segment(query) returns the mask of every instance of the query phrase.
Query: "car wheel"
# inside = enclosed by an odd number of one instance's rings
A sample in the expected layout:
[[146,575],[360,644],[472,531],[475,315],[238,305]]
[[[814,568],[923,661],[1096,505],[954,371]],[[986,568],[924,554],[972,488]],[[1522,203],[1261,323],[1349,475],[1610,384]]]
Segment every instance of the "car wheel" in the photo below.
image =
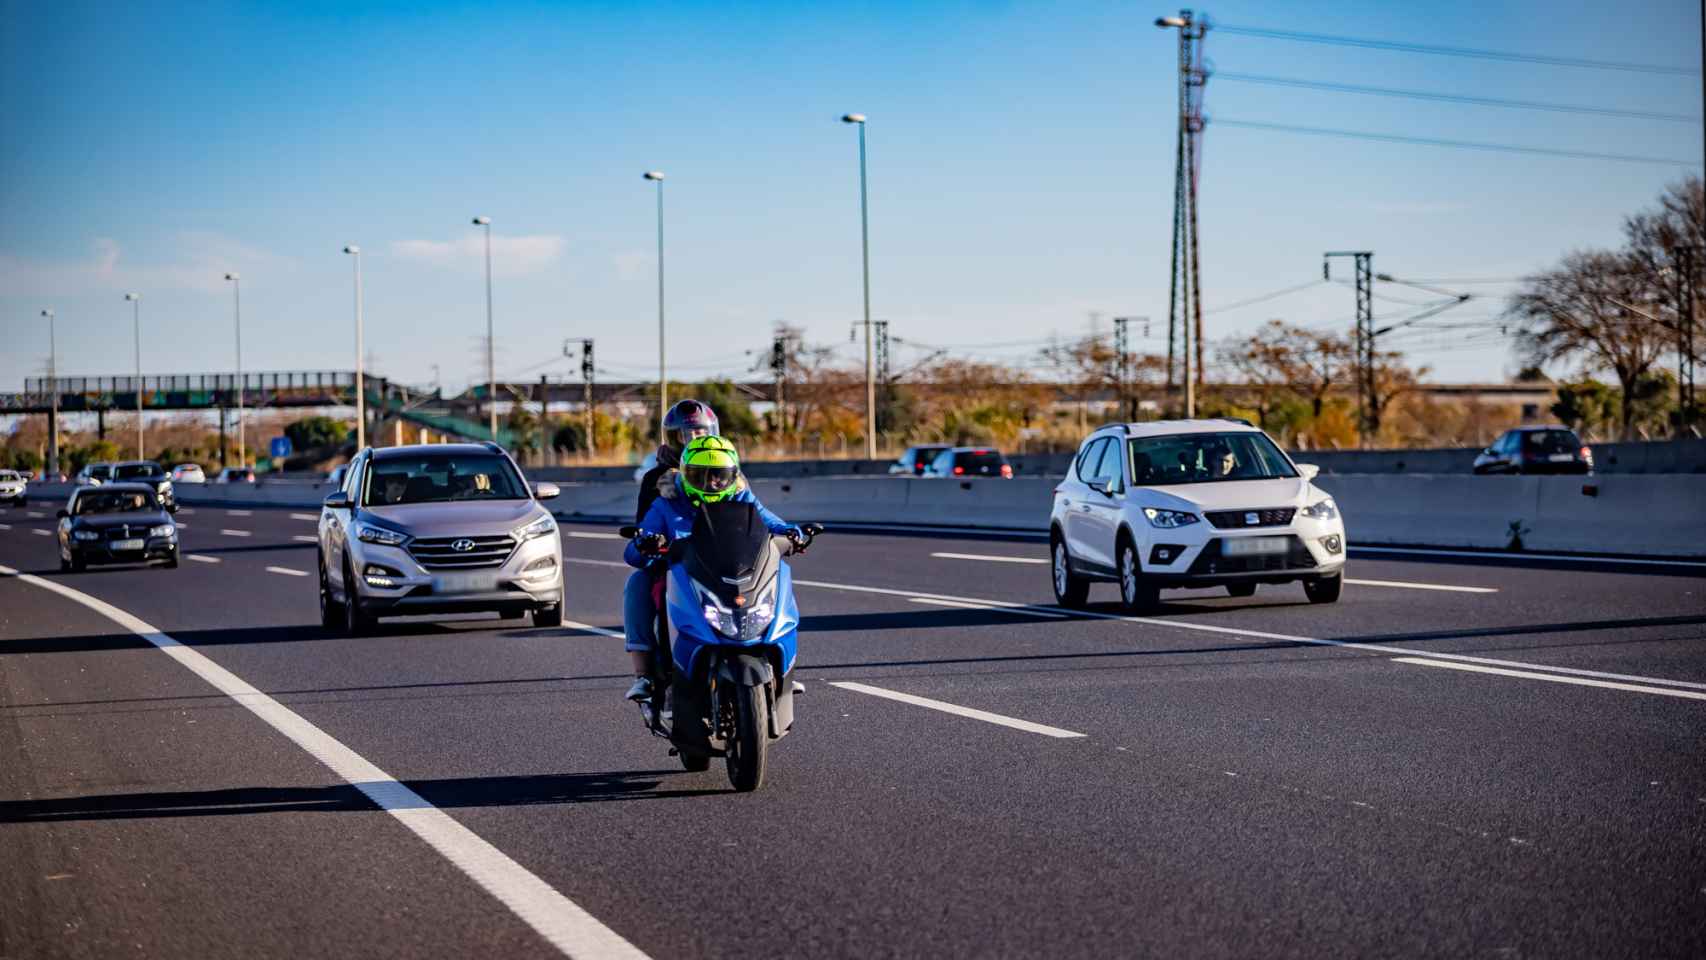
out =
[[179,567],[179,555],[175,550],[169,557],[164,564],[167,569],[175,569]]
[[1137,560],[1136,550],[1129,541],[1122,538],[1117,549],[1117,560],[1121,600],[1126,609],[1135,612],[1149,612],[1159,603],[1159,588],[1143,576]]
[[70,567],[73,572],[83,572],[86,568],[86,562],[82,557],[74,553],[70,562]]
[[344,566],[345,598],[342,607],[344,632],[349,636],[360,636],[374,627],[375,619],[361,610],[358,593],[352,571],[346,559]]
[[61,554],[59,558],[59,568],[61,573],[68,572],[71,568],[70,562]]
[[1343,583],[1343,572],[1328,576],[1303,581],[1304,590],[1309,601],[1315,604],[1323,604],[1334,603],[1340,599]]
[[1054,591],[1058,605],[1070,608],[1081,608],[1086,604],[1089,586],[1089,582],[1073,573],[1070,566],[1069,555],[1063,538],[1056,534],[1051,537],[1051,565]]
[[560,585],[557,602],[548,606],[534,609],[531,614],[532,626],[537,627],[560,627],[563,621],[565,596],[565,587]]
[[319,603],[322,626],[329,630],[339,629],[343,624],[343,613],[332,597],[327,573],[323,557],[318,557]]
[[1227,590],[1230,596],[1237,598],[1245,598],[1253,596],[1256,592],[1257,588],[1257,583],[1233,583],[1227,585]]

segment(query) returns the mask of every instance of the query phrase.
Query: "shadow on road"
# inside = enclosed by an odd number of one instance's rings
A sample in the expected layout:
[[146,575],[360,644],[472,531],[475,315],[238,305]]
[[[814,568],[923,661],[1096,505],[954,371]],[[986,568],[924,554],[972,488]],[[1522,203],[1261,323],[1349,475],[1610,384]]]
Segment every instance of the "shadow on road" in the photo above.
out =
[[[0,802],[0,823],[18,823],[244,815],[266,813],[372,811],[378,807],[356,786],[339,785],[316,787],[258,787],[197,791],[163,791]],[[694,797],[729,793],[727,789],[659,789],[677,770],[416,780],[403,783],[430,805],[441,808],[492,807]]]

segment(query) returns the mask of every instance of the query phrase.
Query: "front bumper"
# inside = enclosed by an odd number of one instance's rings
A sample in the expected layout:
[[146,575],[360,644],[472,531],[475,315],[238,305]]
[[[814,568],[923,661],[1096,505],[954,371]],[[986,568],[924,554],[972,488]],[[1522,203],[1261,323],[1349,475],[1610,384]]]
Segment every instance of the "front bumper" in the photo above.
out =
[[[1348,545],[1341,519],[1317,520],[1297,515],[1289,525],[1220,530],[1205,521],[1182,528],[1155,530],[1140,559],[1144,578],[1163,586],[1209,586],[1233,583],[1278,583],[1332,576],[1344,570]],[[1237,553],[1241,541],[1264,540],[1264,547],[1285,547],[1274,552]]]
[[[500,565],[471,569],[439,569],[423,567],[405,548],[352,541],[349,555],[357,581],[353,591],[364,611],[376,615],[409,615],[541,608],[561,602],[564,584],[560,540],[556,534],[521,542]],[[391,573],[369,577],[369,567],[383,568]]]
[[177,556],[179,547],[175,537],[149,537],[142,550],[113,550],[107,541],[70,541],[69,549],[73,559],[91,565],[150,562],[156,560],[170,560]]

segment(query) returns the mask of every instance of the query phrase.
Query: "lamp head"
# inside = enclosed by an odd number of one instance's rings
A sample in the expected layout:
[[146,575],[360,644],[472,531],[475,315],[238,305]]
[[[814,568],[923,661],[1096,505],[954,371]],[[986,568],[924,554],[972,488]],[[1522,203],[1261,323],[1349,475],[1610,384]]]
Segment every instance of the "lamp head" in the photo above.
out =
[[1155,25],[1160,28],[1182,28],[1188,25],[1188,21],[1180,17],[1175,16],[1173,17],[1161,17],[1156,19]]
[[343,252],[346,254],[352,254],[359,255],[361,251],[360,247],[356,245],[348,245],[343,248]]
[[661,171],[648,171],[643,174],[643,179],[651,181],[657,181],[662,182],[665,178],[665,174]]
[[228,281],[238,281],[240,278],[239,274],[235,273],[228,273],[224,275],[224,279]]
[[142,298],[140,294],[132,293],[126,293],[124,297],[126,301],[136,302],[141,300]]
[[472,219],[473,225],[489,226],[491,222],[490,218],[486,216],[477,216]]
[[857,113],[850,113],[845,115],[841,118],[844,123],[863,124],[868,120],[865,115]]
[[55,316],[55,312],[51,309],[43,309],[41,312],[41,316],[46,317],[51,319]]

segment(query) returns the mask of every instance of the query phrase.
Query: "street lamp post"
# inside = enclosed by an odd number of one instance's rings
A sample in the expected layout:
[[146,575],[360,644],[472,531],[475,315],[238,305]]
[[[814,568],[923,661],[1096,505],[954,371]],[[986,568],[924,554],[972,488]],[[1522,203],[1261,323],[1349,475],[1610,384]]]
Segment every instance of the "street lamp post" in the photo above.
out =
[[57,480],[59,475],[58,412],[58,391],[56,361],[55,310],[45,309],[40,312],[49,321],[50,335],[50,354],[48,372],[50,396],[49,451],[47,469],[48,480]]
[[343,248],[343,253],[354,256],[355,302],[355,392],[357,416],[357,440],[356,449],[358,453],[365,448],[365,410],[363,358],[364,345],[362,290],[361,251],[359,246],[349,245]]
[[658,291],[657,298],[658,313],[659,391],[659,443],[664,441],[664,423],[668,412],[665,341],[665,289],[663,183],[666,175],[661,171],[648,171],[643,174],[643,179],[656,182]]
[[135,381],[133,385],[136,393],[138,422],[137,427],[137,460],[145,458],[144,440],[143,389],[140,360],[140,322],[139,315],[141,294],[126,293],[125,300],[133,303],[133,314],[135,345]]
[[486,352],[488,383],[488,394],[487,401],[490,435],[494,442],[498,436],[495,375],[495,346],[493,325],[491,266],[491,219],[486,216],[477,216],[472,219],[472,224],[484,227],[485,239],[485,259],[487,326]]
[[247,467],[246,448],[244,390],[241,342],[240,283],[240,276],[236,273],[226,273],[225,280],[233,283],[234,297],[234,316],[236,339],[236,368],[237,422],[239,449],[239,467]]
[[866,460],[876,459],[875,414],[875,388],[873,358],[873,331],[870,312],[869,247],[865,131],[867,118],[863,114],[849,113],[841,118],[844,123],[856,124],[859,131],[859,150],[863,294],[864,310],[866,410]]

